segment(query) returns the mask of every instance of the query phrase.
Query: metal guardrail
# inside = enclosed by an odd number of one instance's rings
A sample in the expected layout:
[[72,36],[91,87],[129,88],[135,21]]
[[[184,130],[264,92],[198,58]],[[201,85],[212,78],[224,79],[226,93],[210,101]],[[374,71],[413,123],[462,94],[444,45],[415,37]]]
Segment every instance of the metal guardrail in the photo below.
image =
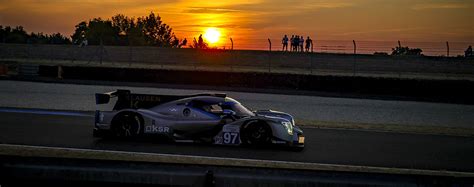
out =
[[20,64],[18,68],[18,74],[21,76],[26,76],[31,77],[38,76],[39,74],[39,65],[37,64]]
[[84,184],[96,184],[149,185],[190,186],[335,186],[465,186],[472,186],[474,182],[474,173],[460,172],[438,171],[370,167],[360,166],[344,166],[338,165],[290,162],[241,159],[161,154],[95,150],[12,145],[2,144],[0,151],[0,185],[5,184],[10,185],[18,183],[23,184],[47,183],[62,184],[66,186],[80,182]]

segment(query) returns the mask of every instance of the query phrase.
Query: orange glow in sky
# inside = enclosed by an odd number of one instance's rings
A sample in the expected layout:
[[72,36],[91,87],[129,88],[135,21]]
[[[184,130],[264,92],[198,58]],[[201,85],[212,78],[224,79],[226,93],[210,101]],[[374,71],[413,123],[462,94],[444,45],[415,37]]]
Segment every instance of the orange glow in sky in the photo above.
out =
[[[199,1],[183,0],[104,0],[100,1],[92,0],[0,0],[0,25],[8,25],[12,26],[21,25],[28,31],[49,33],[58,32],[68,35],[72,34],[77,23],[98,17],[107,18],[120,13],[132,17],[144,16],[153,11],[161,16],[164,22],[172,27],[178,38],[191,40],[202,34],[213,45],[218,47],[229,46],[232,36],[235,48],[249,48],[256,45],[266,45],[268,37],[279,41],[284,34],[290,35],[294,34],[308,36],[316,40],[326,40],[401,41],[474,42],[474,25],[472,21],[472,17],[474,10],[474,1],[460,0],[398,0],[394,1],[376,0],[303,0],[299,1],[289,0],[223,0],[219,1],[203,0]],[[205,31],[209,28],[216,28],[219,34],[211,34]]]

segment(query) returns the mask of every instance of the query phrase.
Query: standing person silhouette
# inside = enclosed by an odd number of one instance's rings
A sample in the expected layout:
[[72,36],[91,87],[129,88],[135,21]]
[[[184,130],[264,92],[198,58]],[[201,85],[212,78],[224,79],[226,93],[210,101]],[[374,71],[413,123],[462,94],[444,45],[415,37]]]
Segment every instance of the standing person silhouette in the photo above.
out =
[[283,46],[282,51],[288,51],[288,39],[287,35],[284,35],[283,40],[282,38],[282,42]]
[[299,44],[299,36],[297,35],[295,35],[293,42],[293,46],[292,51],[295,52],[296,52]]
[[202,50],[203,46],[203,40],[202,35],[201,33],[198,39],[198,48],[201,48]]
[[304,39],[302,35],[299,40],[299,47],[301,52],[304,52],[304,48],[303,47],[304,43]]
[[470,46],[466,49],[465,53],[465,57],[469,57],[473,56],[473,51],[472,46]]
[[292,51],[294,46],[294,38],[295,38],[293,34],[290,40],[290,45],[291,45],[290,47],[290,51]]
[[187,42],[187,40],[185,37],[184,39],[180,45],[179,48],[183,47],[181,46],[186,46]]
[[308,36],[306,40],[306,46],[305,44],[306,52],[309,52],[310,47],[313,45],[312,42],[312,41],[309,36]]

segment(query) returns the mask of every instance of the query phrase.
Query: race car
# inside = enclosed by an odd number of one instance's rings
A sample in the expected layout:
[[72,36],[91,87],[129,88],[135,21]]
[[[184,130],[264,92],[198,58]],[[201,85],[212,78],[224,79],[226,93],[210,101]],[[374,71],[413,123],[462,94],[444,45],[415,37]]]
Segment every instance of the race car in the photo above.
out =
[[269,110],[263,110],[251,111],[235,100],[221,93],[208,93],[192,95],[163,95],[135,94],[128,90],[117,90],[112,92],[95,94],[96,104],[105,104],[110,102],[111,98],[117,99],[112,111],[95,111],[95,127],[93,131],[93,137],[112,137],[164,136],[176,142],[198,142],[229,145],[255,145],[259,146],[272,145],[283,145],[303,151],[305,138],[301,129],[297,127],[292,116],[287,113]]

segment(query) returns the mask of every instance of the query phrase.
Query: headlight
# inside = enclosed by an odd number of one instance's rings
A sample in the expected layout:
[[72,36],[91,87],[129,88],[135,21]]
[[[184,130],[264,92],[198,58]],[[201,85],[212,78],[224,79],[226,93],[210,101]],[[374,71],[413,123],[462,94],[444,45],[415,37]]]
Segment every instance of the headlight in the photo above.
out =
[[280,123],[282,123],[282,124],[286,129],[288,133],[288,134],[293,135],[293,126],[291,122],[284,121]]

